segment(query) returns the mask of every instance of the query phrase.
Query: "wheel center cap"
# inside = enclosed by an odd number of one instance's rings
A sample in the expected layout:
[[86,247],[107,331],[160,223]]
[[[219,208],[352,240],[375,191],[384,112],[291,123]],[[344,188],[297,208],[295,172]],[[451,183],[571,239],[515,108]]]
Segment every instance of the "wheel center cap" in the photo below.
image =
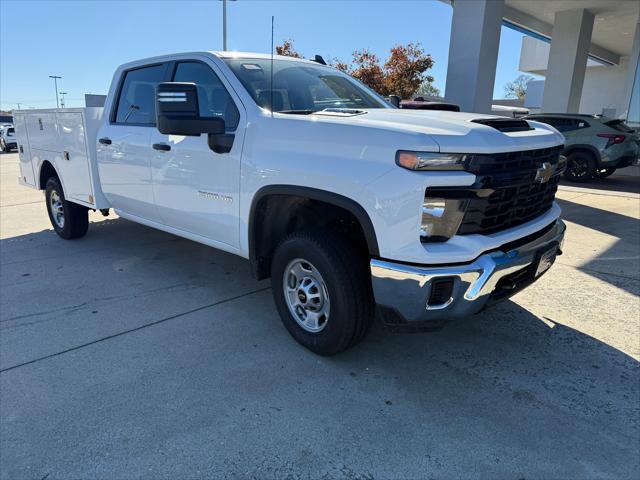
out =
[[298,294],[298,298],[301,303],[306,303],[307,299],[307,298],[306,294],[302,291],[299,291]]

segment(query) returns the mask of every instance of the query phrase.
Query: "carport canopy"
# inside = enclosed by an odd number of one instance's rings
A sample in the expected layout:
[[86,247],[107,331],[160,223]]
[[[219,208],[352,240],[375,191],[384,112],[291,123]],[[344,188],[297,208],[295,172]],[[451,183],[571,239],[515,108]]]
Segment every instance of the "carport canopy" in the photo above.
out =
[[505,25],[551,43],[543,101],[543,111],[564,112],[578,112],[588,57],[612,65],[618,65],[622,56],[629,56],[628,78],[625,98],[631,97],[640,48],[640,2],[632,0],[440,0],[452,5],[453,11],[445,95],[447,101],[459,104],[463,111],[486,113],[491,111],[501,27]]

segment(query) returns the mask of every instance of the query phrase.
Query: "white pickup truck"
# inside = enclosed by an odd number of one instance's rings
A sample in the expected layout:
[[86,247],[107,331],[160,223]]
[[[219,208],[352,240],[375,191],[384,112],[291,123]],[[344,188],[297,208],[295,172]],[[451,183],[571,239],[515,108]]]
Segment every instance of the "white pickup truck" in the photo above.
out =
[[320,62],[250,53],[204,52],[162,56],[125,64],[116,70],[104,108],[90,108],[18,111],[15,116],[21,171],[20,183],[44,191],[52,226],[63,239],[81,238],[88,230],[88,210],[114,211],[121,217],[248,258],[257,279],[271,278],[275,303],[286,328],[299,343],[321,355],[335,354],[363,339],[372,324],[376,304],[386,324],[396,330],[425,330],[440,326],[448,319],[467,316],[508,297],[536,280],[561,252],[565,228],[554,198],[565,160],[560,154],[564,137],[548,125],[531,121],[468,113],[398,109],[356,80]]

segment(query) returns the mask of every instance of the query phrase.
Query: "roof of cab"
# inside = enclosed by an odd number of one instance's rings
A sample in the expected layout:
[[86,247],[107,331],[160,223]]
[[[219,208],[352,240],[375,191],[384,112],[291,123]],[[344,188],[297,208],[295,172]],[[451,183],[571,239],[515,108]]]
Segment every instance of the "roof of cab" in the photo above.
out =
[[[229,51],[211,51],[207,52],[215,55],[220,58],[261,59],[270,59],[272,54],[266,53],[249,52]],[[318,64],[312,60],[302,58],[287,56],[277,55],[273,55],[273,58],[280,60],[299,61],[309,63]]]
[[[191,55],[213,55],[223,59],[229,58],[250,59],[270,59],[271,55],[267,53],[228,51],[190,51],[185,52],[177,52],[151,57],[137,59],[120,65],[119,68],[125,70],[130,68],[155,62],[161,62],[170,61],[177,57],[183,57]],[[277,55],[273,55],[274,59],[280,60],[302,62],[317,65],[321,65],[314,61],[301,58]]]

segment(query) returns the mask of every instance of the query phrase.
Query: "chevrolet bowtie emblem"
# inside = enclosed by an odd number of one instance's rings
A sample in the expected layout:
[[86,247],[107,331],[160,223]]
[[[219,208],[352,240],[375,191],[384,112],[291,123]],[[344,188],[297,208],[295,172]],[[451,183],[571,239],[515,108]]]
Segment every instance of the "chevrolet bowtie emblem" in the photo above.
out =
[[548,162],[544,162],[541,167],[537,169],[535,179],[536,183],[545,183],[549,181],[554,173],[554,169],[552,165]]

